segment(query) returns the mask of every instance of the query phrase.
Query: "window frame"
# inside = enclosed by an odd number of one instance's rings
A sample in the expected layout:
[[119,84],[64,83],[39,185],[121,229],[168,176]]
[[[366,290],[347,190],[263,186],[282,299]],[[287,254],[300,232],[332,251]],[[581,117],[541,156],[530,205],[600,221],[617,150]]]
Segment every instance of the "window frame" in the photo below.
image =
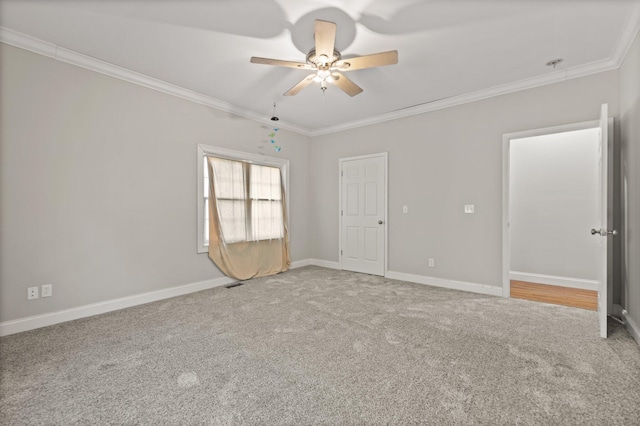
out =
[[289,230],[291,229],[289,219],[290,215],[289,190],[289,160],[281,158],[272,157],[224,148],[202,144],[197,144],[197,151],[196,172],[197,178],[196,214],[197,230],[197,253],[208,253],[208,242],[205,246],[204,231],[204,224],[205,220],[204,215],[205,204],[204,191],[204,159],[208,156],[214,156],[230,160],[247,162],[253,164],[279,168],[281,172],[282,182],[284,186],[286,211],[287,211],[286,225]]

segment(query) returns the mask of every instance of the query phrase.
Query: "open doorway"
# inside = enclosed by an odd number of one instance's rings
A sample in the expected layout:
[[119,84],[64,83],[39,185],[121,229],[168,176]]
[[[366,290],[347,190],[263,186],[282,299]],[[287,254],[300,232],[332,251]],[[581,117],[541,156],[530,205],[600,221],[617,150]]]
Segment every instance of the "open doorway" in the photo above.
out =
[[[592,227],[582,222],[578,231],[583,236],[591,235],[597,242],[598,247],[597,266],[597,299],[598,321],[601,337],[607,338],[607,316],[611,310],[609,296],[613,282],[612,275],[614,262],[612,244],[608,243],[610,238],[618,234],[612,227],[613,198],[611,186],[613,182],[610,175],[614,171],[610,164],[613,138],[613,118],[608,117],[608,104],[602,104],[600,110],[600,119],[593,121],[503,135],[503,297],[511,297],[511,250],[511,150],[518,139],[557,134],[557,135],[590,129],[597,129],[597,189],[596,193],[598,217]],[[545,228],[539,231],[544,239],[551,240],[552,232],[567,233],[568,224],[573,222],[565,222],[565,226],[552,230]],[[561,192],[555,187],[548,192],[550,198],[575,198],[575,192]],[[557,252],[556,256],[564,262],[574,254],[565,248],[564,252]],[[550,217],[557,218],[559,206],[543,211]],[[564,287],[571,283],[575,283],[577,277],[559,277],[575,279],[564,281]],[[546,241],[546,250],[553,246],[554,241]],[[545,174],[544,170],[534,174]],[[564,158],[559,165],[568,160]],[[570,174],[565,169],[564,174]],[[583,212],[577,212],[576,217]]]
[[600,130],[598,126],[582,129],[510,139],[509,160],[509,226],[510,248],[509,281],[511,297],[597,310],[599,241],[588,232],[599,220],[599,158]]

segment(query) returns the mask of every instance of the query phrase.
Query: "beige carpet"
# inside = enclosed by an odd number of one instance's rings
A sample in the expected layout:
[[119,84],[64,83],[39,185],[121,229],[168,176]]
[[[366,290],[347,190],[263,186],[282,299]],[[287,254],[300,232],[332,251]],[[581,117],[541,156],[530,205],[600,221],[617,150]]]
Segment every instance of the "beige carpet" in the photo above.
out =
[[0,425],[134,424],[161,425],[206,424],[474,424],[497,425],[638,424],[640,417],[640,349],[621,325],[611,321],[609,340],[598,338],[597,314],[587,310],[447,290],[348,272],[306,267],[275,276],[253,280],[231,290],[223,287],[7,337],[0,339],[1,394]]

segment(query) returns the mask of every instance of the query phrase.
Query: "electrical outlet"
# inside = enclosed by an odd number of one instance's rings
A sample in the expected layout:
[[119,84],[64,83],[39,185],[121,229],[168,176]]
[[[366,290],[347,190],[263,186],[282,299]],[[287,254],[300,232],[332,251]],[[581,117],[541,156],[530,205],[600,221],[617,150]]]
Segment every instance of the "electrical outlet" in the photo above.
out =
[[475,211],[475,205],[471,204],[464,206],[464,212],[468,214],[473,214]]
[[28,300],[37,299],[39,296],[39,289],[36,285],[36,287],[29,287],[27,290],[27,298]]
[[429,258],[428,261],[428,266],[431,267],[435,267],[435,262],[433,258]]
[[51,297],[52,295],[52,285],[50,284],[46,284],[48,285],[42,285],[41,288],[41,297]]
[[403,213],[408,213],[408,207],[407,205],[403,205],[402,209]]

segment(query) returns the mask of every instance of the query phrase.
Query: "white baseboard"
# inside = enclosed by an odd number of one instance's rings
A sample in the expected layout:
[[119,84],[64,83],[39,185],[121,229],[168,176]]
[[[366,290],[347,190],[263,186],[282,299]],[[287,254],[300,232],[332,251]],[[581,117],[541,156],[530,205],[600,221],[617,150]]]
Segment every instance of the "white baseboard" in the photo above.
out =
[[[78,319],[92,316],[165,299],[234,283],[237,280],[227,277],[222,277],[216,279],[193,283],[141,294],[100,302],[59,311],[2,322],[0,322],[0,336],[5,336]],[[339,269],[339,263],[315,259],[304,259],[290,263],[292,269],[313,265],[334,269]]]
[[291,262],[290,269],[295,269],[307,266],[314,265],[311,263],[311,259],[302,259],[304,260],[295,261]]
[[640,327],[628,313],[624,308],[622,311],[622,316],[626,327],[629,332],[636,342],[640,345]]
[[611,315],[617,318],[622,319],[624,318],[624,309],[621,305],[617,304],[613,304],[613,308],[612,312],[610,312]]
[[445,279],[426,276],[403,273],[400,272],[388,271],[386,275],[387,278],[427,285],[452,289],[482,294],[497,296],[502,296],[502,286],[492,286],[475,283],[465,282]]
[[[0,322],[0,336],[4,336],[92,316],[187,294],[233,283],[234,279],[227,277],[222,277],[216,279],[193,283],[146,293],[91,304],[55,312],[32,316],[4,322]],[[498,296],[502,296],[502,288],[485,285],[389,271],[385,274],[387,278],[465,291],[476,293]],[[312,265],[326,268],[340,270],[339,262],[310,258],[297,261],[291,263],[291,269]]]
[[310,261],[310,265],[312,265],[326,268],[339,270],[340,269],[340,264],[341,263],[337,262],[318,259],[311,258],[313,259],[307,259]]
[[32,316],[0,323],[0,336],[4,336],[73,320],[92,316],[152,302],[230,284],[237,280],[227,277],[222,277],[216,279],[198,282],[141,294],[96,303],[50,313],[40,315]]
[[590,280],[567,277],[556,276],[522,272],[514,271],[510,271],[510,279],[515,280],[541,284],[560,286],[581,289],[597,291],[598,289],[598,282],[594,280]]
[[319,259],[312,258],[304,259],[303,260],[297,261],[291,263],[291,269],[294,269],[306,266],[317,266],[326,268],[331,269],[335,269],[339,270],[340,266],[339,262],[328,261]]

